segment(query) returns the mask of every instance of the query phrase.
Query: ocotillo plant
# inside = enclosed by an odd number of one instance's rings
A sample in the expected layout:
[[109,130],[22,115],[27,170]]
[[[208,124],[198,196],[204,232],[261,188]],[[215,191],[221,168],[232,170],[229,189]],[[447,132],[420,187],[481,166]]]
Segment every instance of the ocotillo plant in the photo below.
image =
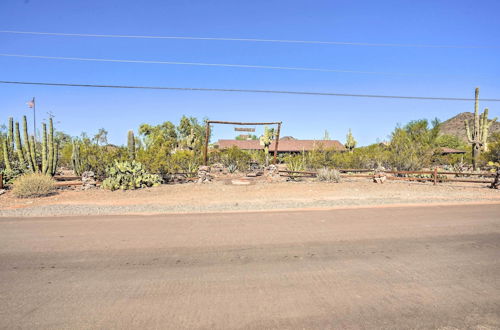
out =
[[[45,174],[54,175],[56,171],[58,156],[58,145],[54,141],[53,121],[50,118],[49,123],[50,130],[48,138],[45,122],[43,125],[42,148],[40,157],[37,157],[37,150],[35,138],[34,136],[29,136],[27,126],[27,120],[25,115],[23,118],[23,139],[21,139],[21,134],[19,126],[19,122],[15,122],[13,132],[12,140],[14,141],[16,155],[22,167],[33,172],[41,172]],[[9,148],[9,136],[7,142],[2,146],[4,150],[4,159],[7,169],[11,168],[9,157],[10,152],[8,151],[14,152],[14,148]],[[38,159],[41,159],[42,165],[41,167],[39,166]],[[14,121],[9,118],[9,131],[10,131],[10,123]],[[12,133],[8,132],[8,136]]]
[[346,140],[345,147],[350,151],[348,152],[352,152],[355,147],[357,143],[357,142],[354,138],[352,134],[351,129],[349,129],[348,133],[346,136]]
[[481,150],[487,150],[487,141],[490,127],[497,118],[495,118],[488,122],[488,108],[485,108],[483,114],[479,115],[479,88],[475,88],[475,94],[474,117],[472,131],[470,128],[469,120],[465,120],[465,127],[468,141],[472,146],[472,153],[473,169],[476,170]]
[[131,161],[135,159],[135,149],[136,151],[135,144],[135,140],[134,133],[131,129],[128,133],[128,142],[127,140],[129,160],[131,160]]

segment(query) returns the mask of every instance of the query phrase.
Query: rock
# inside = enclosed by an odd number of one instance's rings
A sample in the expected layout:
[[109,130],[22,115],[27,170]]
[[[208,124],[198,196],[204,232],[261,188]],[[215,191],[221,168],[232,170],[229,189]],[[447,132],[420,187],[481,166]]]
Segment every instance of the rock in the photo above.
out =
[[496,174],[494,180],[491,185],[490,188],[495,189],[499,189],[500,185],[500,167],[498,170],[497,168]]
[[211,168],[208,166],[200,166],[198,170],[198,179],[197,183],[199,184],[211,181],[213,177],[212,176],[210,173],[211,172]]
[[225,166],[221,163],[216,163],[212,165],[210,169],[210,172],[215,173],[224,173],[226,170]]
[[0,195],[1,195],[5,193],[5,189],[0,189]]
[[374,175],[373,180],[375,183],[379,183],[381,184],[385,182],[387,178],[387,177],[384,172],[384,174],[378,174]]
[[95,175],[93,171],[86,171],[82,173],[82,190],[86,190],[91,189],[96,187],[96,184]]

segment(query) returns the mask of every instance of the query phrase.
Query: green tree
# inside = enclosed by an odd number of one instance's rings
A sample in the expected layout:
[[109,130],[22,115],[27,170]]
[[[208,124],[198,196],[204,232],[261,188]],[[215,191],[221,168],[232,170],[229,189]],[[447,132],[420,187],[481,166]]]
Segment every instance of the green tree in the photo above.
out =
[[438,146],[436,142],[439,135],[439,121],[435,119],[430,128],[427,120],[418,120],[409,122],[405,127],[397,127],[392,134],[389,147],[390,153],[390,164],[394,167],[400,170],[418,170],[424,167],[430,166],[434,154]]
[[103,128],[100,128],[96,134],[95,134],[93,139],[96,144],[99,145],[104,145],[108,143],[107,134],[108,136],[108,131]]

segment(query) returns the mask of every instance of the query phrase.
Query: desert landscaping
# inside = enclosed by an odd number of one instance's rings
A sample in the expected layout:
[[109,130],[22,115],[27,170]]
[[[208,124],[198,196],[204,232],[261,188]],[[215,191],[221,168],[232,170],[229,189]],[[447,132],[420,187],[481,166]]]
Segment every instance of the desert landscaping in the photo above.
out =
[[500,1],[368,1],[225,1],[128,1],[0,0],[0,329],[55,330],[121,329],[378,330],[500,330],[500,62]]

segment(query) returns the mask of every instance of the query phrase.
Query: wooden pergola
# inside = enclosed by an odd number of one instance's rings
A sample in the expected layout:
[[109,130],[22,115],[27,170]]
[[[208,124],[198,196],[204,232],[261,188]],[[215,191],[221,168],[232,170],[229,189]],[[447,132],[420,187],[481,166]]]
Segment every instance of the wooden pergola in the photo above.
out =
[[208,148],[210,133],[210,124],[214,124],[237,125],[242,126],[269,125],[277,125],[277,129],[275,142],[274,155],[274,164],[278,163],[277,162],[277,156],[280,132],[282,122],[240,122],[220,121],[216,121],[206,120],[206,133],[204,149],[203,155],[204,159],[204,165],[208,165]]

